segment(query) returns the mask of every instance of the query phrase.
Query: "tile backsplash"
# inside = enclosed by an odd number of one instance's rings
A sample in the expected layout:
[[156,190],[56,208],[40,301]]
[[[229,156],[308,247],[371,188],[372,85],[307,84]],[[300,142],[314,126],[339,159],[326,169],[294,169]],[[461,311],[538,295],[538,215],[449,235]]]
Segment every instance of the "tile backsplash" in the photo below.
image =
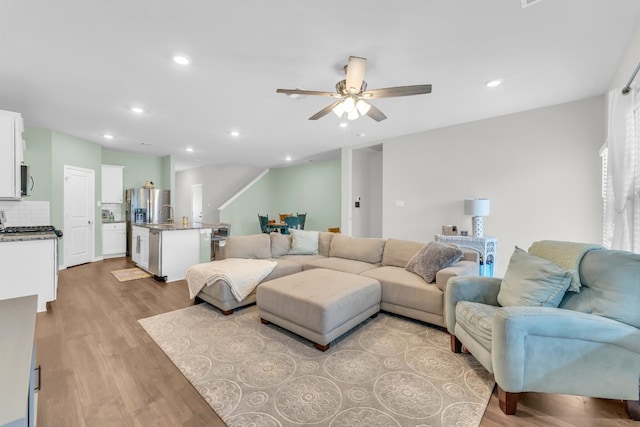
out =
[[101,209],[104,210],[110,211],[114,216],[114,221],[123,221],[125,220],[125,216],[122,211],[123,205],[124,204],[116,203],[103,203]]
[[5,212],[7,222],[6,226],[22,226],[45,225],[51,225],[50,212],[50,202],[46,201],[0,201],[0,209]]

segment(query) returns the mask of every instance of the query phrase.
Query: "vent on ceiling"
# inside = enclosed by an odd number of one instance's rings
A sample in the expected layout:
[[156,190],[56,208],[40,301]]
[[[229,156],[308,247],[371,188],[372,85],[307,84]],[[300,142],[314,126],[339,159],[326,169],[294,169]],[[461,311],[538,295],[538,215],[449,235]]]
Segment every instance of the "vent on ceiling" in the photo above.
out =
[[520,0],[522,9],[523,8],[525,8],[540,2],[543,0]]

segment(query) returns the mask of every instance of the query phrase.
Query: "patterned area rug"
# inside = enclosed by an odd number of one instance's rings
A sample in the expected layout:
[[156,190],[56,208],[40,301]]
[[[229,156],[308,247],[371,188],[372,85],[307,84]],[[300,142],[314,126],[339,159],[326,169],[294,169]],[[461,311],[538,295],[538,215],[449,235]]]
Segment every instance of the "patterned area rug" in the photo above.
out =
[[143,327],[228,426],[432,426],[477,426],[480,422],[494,386],[493,377],[470,355],[452,353],[449,349],[449,336],[444,332],[407,319],[382,312],[332,343],[330,349],[324,353],[314,348],[310,342],[272,324],[262,325],[255,305],[239,310],[229,316],[224,316],[206,303],[140,320]]
[[119,282],[123,282],[145,278],[151,277],[151,274],[139,268],[135,267],[131,268],[111,271],[111,273]]

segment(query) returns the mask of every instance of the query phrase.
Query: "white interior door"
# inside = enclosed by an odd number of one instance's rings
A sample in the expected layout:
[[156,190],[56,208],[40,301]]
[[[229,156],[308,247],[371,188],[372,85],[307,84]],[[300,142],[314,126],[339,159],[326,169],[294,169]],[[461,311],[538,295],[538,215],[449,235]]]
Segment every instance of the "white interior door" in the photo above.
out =
[[202,222],[203,218],[203,214],[202,191],[202,184],[195,184],[191,186],[191,217],[193,222]]
[[91,170],[65,165],[64,170],[64,235],[63,239],[64,249],[64,264],[68,267],[94,261],[95,248],[95,226],[94,222],[95,214],[95,192],[94,188],[95,172]]

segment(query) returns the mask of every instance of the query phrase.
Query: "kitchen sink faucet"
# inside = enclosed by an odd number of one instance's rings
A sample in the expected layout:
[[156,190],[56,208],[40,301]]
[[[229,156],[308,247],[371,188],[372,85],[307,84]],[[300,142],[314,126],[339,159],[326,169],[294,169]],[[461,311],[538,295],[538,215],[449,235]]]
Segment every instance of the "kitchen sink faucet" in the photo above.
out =
[[162,205],[160,209],[160,214],[164,208],[167,207],[169,208],[169,217],[167,221],[170,223],[173,223],[174,221],[174,211],[172,206],[170,205]]

